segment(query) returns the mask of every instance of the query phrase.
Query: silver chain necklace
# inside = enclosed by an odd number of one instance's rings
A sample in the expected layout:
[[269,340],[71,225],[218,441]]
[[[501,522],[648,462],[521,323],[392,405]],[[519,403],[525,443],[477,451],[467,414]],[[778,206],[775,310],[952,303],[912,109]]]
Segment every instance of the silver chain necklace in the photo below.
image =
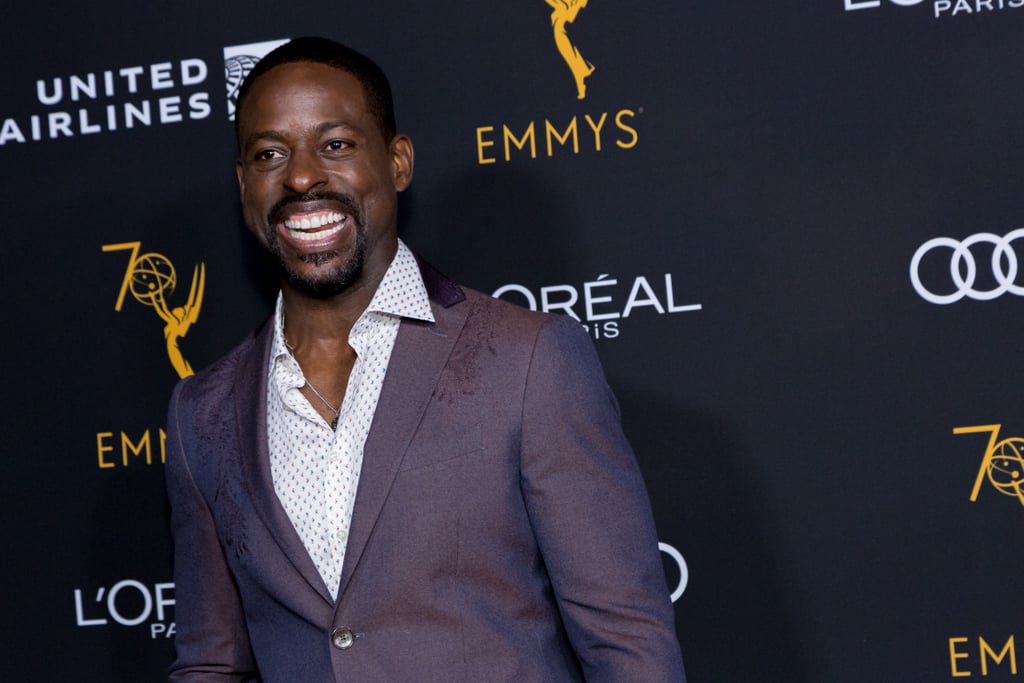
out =
[[[330,423],[331,429],[336,432],[340,414],[340,405],[337,409],[329,402],[325,398],[309,380],[302,374],[306,384],[314,394],[330,411],[334,413],[334,417]],[[297,358],[295,358],[295,350],[285,337],[284,342],[294,360],[298,363]],[[299,366],[301,371],[301,363]]]

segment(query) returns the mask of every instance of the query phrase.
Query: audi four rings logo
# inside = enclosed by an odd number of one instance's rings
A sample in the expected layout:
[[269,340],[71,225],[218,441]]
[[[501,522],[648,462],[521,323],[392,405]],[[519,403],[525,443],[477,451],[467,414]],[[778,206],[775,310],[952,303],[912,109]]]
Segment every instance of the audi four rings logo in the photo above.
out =
[[[1018,258],[1012,243],[1024,236],[1024,227],[1001,237],[992,233],[978,233],[960,241],[945,237],[934,238],[924,243],[915,253],[910,265],[910,278],[915,289],[920,296],[931,303],[942,305],[954,303],[965,297],[981,301],[991,300],[1008,293],[1018,296],[1024,296],[1024,287],[1015,283],[1018,272]],[[948,293],[936,293],[927,288],[922,282],[920,274],[921,263],[926,254],[941,247],[951,249],[949,272],[955,291]],[[978,265],[971,248],[978,244],[993,244],[993,251],[990,259],[994,286],[988,289],[975,288]]]

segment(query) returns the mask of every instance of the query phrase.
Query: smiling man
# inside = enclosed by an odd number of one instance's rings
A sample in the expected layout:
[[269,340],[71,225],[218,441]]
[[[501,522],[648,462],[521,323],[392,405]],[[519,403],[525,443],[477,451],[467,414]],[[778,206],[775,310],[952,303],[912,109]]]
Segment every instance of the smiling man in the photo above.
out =
[[683,681],[684,675],[647,495],[591,343],[576,320],[530,312],[457,285],[417,258],[397,237],[396,197],[413,179],[413,146],[396,128],[389,84],[378,66],[359,53],[325,39],[303,37],[276,49],[255,67],[241,88],[237,108],[238,172],[245,222],[278,263],[281,289],[274,315],[229,355],[178,385],[170,405],[166,470],[175,545],[177,658],[171,669],[171,681],[298,683],[329,681]]

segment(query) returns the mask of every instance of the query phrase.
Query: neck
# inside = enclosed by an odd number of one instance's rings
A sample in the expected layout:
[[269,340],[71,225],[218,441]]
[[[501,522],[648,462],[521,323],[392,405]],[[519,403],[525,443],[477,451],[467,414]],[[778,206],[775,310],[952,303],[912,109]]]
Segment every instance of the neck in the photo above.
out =
[[313,408],[336,430],[349,376],[356,359],[355,353],[348,343],[348,335],[356,319],[362,314],[369,302],[368,297],[360,304],[347,297],[344,302],[313,300],[285,288],[282,293],[285,343],[300,367],[306,382],[300,390]]
[[327,298],[315,298],[292,288],[286,281],[282,281],[281,286],[286,338],[297,348],[308,343],[323,343],[335,340],[347,345],[348,334],[355,322],[367,308],[394,257],[392,253],[390,258],[380,259],[379,263],[367,262],[360,277],[343,291]]
[[285,335],[293,346],[298,347],[311,342],[325,342],[336,340],[347,344],[347,337],[353,325],[369,304],[377,286],[356,292],[347,291],[327,299],[314,299],[299,293],[286,286],[282,286],[282,300],[285,325]]

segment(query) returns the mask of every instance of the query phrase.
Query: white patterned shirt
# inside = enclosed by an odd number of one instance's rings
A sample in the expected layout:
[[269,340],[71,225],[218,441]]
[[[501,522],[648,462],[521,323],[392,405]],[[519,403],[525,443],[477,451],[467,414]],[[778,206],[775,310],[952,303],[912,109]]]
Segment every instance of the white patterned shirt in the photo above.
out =
[[333,430],[299,390],[306,382],[299,364],[290,353],[284,337],[282,296],[278,297],[267,394],[267,435],[271,469],[275,491],[333,598],[336,599],[356,494],[364,448],[402,317],[434,322],[426,289],[413,254],[400,240],[397,252],[365,312],[356,321],[349,335],[349,344],[357,354],[339,414],[337,430]]

